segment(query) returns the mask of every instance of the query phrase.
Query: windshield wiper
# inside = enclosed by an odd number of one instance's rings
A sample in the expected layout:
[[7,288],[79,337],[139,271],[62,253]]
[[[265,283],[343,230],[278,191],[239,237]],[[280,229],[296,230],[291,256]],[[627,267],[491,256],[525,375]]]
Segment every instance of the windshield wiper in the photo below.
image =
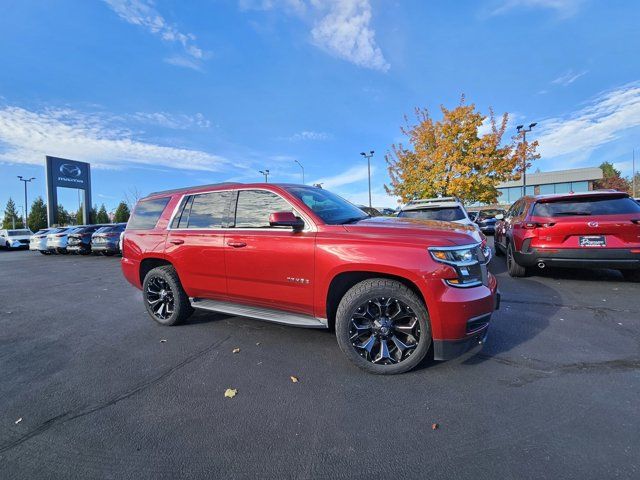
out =
[[568,215],[566,216],[573,215],[578,216],[587,215],[591,215],[591,212],[581,211],[568,211],[564,212],[558,212],[554,214],[557,215]]
[[339,223],[341,224],[345,224],[356,223],[356,222],[372,217],[369,215],[367,215],[363,217],[351,217]]

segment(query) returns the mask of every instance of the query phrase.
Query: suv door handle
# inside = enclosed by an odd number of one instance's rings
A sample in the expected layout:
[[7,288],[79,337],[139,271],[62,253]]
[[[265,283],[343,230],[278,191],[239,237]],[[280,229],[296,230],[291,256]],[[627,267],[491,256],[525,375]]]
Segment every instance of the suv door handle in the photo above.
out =
[[243,242],[238,242],[230,241],[226,244],[234,248],[239,248],[246,247],[247,244]]
[[170,240],[170,244],[171,243],[175,245],[180,245],[184,243],[184,240],[178,239],[173,239],[175,240]]

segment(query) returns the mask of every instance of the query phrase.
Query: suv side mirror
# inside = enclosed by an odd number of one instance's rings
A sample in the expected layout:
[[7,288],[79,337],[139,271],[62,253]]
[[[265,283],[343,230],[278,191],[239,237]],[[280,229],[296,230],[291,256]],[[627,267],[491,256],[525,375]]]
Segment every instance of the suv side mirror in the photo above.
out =
[[295,216],[293,212],[289,211],[281,211],[279,212],[274,212],[270,214],[269,219],[270,226],[275,227],[281,226],[282,227],[291,227],[294,231],[298,231],[304,229],[304,221],[301,219]]
[[502,214],[498,214],[493,217],[497,220],[502,220],[504,219],[504,215]]

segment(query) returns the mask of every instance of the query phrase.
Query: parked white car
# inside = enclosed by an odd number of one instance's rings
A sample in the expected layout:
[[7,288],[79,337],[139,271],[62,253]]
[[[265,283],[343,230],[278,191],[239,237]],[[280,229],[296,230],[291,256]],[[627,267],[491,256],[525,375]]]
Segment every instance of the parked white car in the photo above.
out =
[[46,242],[47,244],[47,235],[55,232],[58,228],[48,228],[46,229],[42,229],[33,234],[30,238],[29,245],[29,250],[34,251],[38,251],[43,254],[51,253],[47,249]]
[[64,254],[68,253],[67,250],[68,235],[75,232],[77,230],[81,227],[63,227],[54,233],[47,234],[46,246],[47,250],[51,253],[57,253]]
[[441,198],[431,198],[412,201],[401,208],[398,217],[414,218],[418,219],[446,221],[472,226],[479,231],[478,225],[471,219],[469,214],[460,200],[454,197],[443,197]]
[[2,229],[0,232],[0,247],[3,248],[10,249],[27,248],[29,245],[29,241],[30,237],[33,233],[28,229]]

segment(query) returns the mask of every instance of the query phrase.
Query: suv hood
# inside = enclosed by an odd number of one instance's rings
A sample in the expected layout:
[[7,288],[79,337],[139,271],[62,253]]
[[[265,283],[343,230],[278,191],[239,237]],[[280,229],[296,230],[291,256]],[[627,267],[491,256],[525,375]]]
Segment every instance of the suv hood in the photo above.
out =
[[477,229],[472,225],[450,222],[409,218],[387,217],[371,217],[352,224],[342,225],[348,232],[365,234],[391,236],[418,236],[422,238],[428,238],[433,241],[434,245],[464,245],[472,243],[480,243],[482,239]]

